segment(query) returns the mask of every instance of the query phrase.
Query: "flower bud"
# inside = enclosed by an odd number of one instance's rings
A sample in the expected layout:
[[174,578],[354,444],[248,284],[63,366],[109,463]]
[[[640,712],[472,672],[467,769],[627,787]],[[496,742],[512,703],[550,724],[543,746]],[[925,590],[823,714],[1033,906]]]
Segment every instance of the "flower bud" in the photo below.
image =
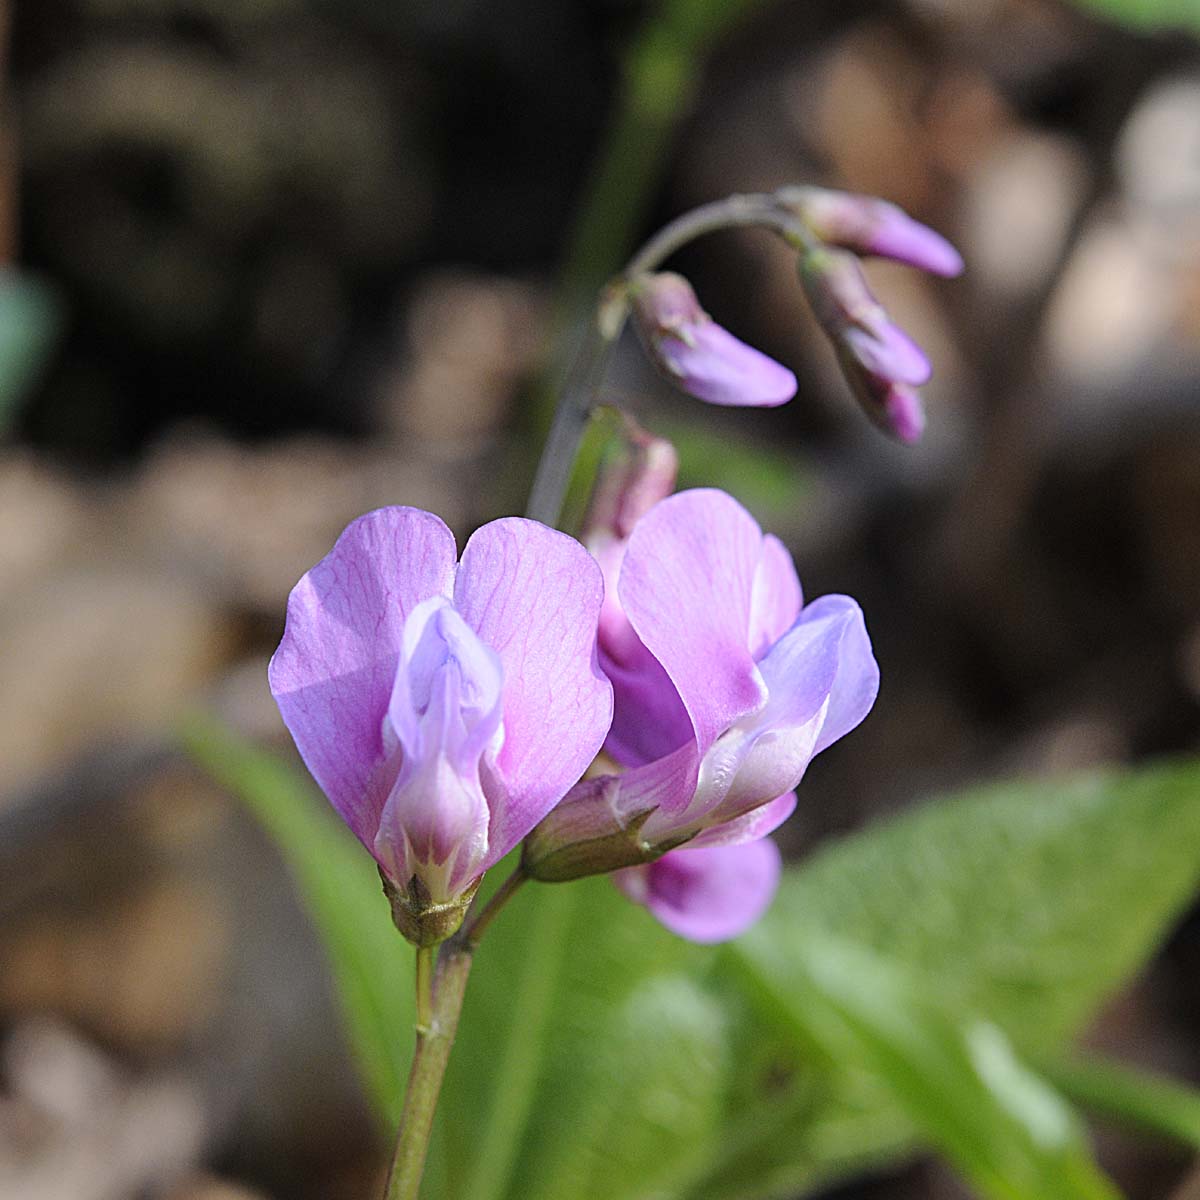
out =
[[870,418],[884,431],[906,443],[918,440],[924,425],[923,409],[914,387],[928,381],[931,368],[922,350],[890,318],[869,287],[858,259],[848,251],[820,248],[804,254],[800,261],[800,279],[818,322],[832,341],[847,382]]
[[630,287],[634,325],[653,363],[679,388],[702,401],[729,406],[777,406],[793,398],[797,385],[793,372],[730,334],[703,311],[689,282],[678,274],[666,272],[644,275],[634,280]]
[[673,491],[678,467],[678,453],[670,441],[649,433],[626,416],[621,442],[613,454],[601,466],[590,501],[581,538],[594,551],[594,542],[627,539],[638,519],[655,504]]
[[777,199],[793,212],[824,243],[862,254],[889,258],[944,277],[952,277],[962,273],[963,261],[957,250],[941,235],[912,218],[896,205],[877,198],[817,187],[790,187],[776,193]]
[[649,863],[688,838],[675,838],[658,845],[651,845],[642,838],[642,828],[654,811],[654,805],[629,813],[623,813],[617,803],[620,792],[619,777],[605,776],[580,783],[566,800],[549,813],[527,838],[523,846],[522,869],[527,876],[545,882],[561,882]]

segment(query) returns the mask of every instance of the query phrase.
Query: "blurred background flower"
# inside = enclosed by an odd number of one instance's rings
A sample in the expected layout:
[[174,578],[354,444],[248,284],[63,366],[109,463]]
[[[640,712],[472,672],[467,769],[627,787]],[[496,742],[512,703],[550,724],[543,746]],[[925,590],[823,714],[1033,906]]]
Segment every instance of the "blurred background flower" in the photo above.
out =
[[[960,281],[869,263],[870,284],[936,363],[922,443],[894,446],[863,421],[799,292],[793,254],[764,233],[709,238],[677,258],[714,318],[797,373],[798,397],[777,411],[719,412],[674,396],[627,335],[607,386],[681,450],[681,484],[724,486],[789,543],[808,593],[847,592],[862,601],[886,682],[851,751],[836,746],[814,763],[782,847],[790,857],[936,790],[1003,772],[1037,773],[1197,748],[1200,687],[1200,49],[1187,33],[1121,25],[1122,0],[742,0],[42,0],[8,10],[0,179],[0,763],[0,1194],[31,1200],[359,1198],[376,1186],[380,1151],[340,1040],[321,955],[262,832],[173,750],[172,721],[199,701],[252,737],[287,746],[264,680],[289,588],[360,511],[393,502],[436,510],[458,533],[521,506],[549,409],[538,379],[598,285],[657,223],[721,194],[811,182],[884,197],[952,239],[969,265]],[[1200,1078],[1200,919],[1184,919],[1150,973],[1109,1006],[1090,1039],[1184,1078]],[[1166,1195],[1186,1167],[1175,1149],[1106,1135],[1102,1158],[1133,1198]],[[839,1189],[839,1200],[961,1194],[941,1168],[923,1162]]]

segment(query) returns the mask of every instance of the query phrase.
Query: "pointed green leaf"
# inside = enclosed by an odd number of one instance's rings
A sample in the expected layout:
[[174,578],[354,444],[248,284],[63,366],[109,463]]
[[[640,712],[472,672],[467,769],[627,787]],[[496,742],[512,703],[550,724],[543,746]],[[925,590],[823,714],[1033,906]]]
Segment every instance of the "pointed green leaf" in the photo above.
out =
[[784,947],[752,934],[740,951],[765,999],[786,1026],[832,1074],[859,1071],[901,1110],[930,1143],[940,1148],[985,1197],[995,1200],[1112,1200],[1116,1192],[1091,1163],[1074,1116],[1054,1092],[1018,1061],[1003,1034],[992,1024],[976,1021],[961,1024],[929,993],[888,963],[855,947],[823,937],[793,938]]
[[571,1197],[634,1200],[680,1196],[684,1182],[702,1170],[719,1113],[729,1068],[723,1011],[696,975],[713,956],[666,933],[603,878],[562,885],[529,884],[489,931],[477,955],[439,1120],[450,1143],[447,1160],[459,1164],[438,1196],[466,1200],[545,1200]]
[[[1191,761],[1134,771],[1087,775],[1066,781],[1004,784],[937,801],[832,844],[800,868],[787,873],[773,908],[746,941],[749,946],[767,942],[783,955],[817,935],[854,943],[923,982],[951,1014],[978,1014],[997,1024],[1033,1062],[1060,1053],[1108,995],[1144,965],[1200,883],[1200,764]],[[831,1072],[824,1081],[760,1091],[763,1136],[733,1140],[696,1197],[729,1200],[794,1192],[861,1165],[895,1155],[917,1139],[914,1123],[859,1070]],[[797,1051],[781,1045],[773,1052],[781,1063]]]
[[368,1090],[390,1134],[400,1114],[411,1054],[415,1004],[413,997],[413,951],[394,927],[373,860],[334,814],[306,775],[246,742],[213,719],[196,713],[187,720],[181,735],[188,751],[214,778],[245,802],[279,847],[328,952],[350,1043]]

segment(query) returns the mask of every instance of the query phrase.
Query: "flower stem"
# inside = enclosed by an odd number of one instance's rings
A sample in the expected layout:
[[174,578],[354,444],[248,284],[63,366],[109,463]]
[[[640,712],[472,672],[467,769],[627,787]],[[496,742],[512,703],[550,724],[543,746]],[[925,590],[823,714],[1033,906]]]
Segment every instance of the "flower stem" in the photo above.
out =
[[473,951],[488,926],[502,908],[528,878],[519,864],[480,911],[471,918],[463,928],[459,938],[469,951]]
[[813,234],[772,194],[735,195],[695,208],[666,225],[636,252],[624,270],[603,292],[568,372],[536,473],[525,516],[551,526],[557,525],[581,443],[606,369],[608,359],[628,316],[628,283],[638,276],[656,269],[669,257],[695,238],[730,227],[763,226],[774,230],[795,246],[808,249],[813,243]]
[[417,1023],[416,1042],[395,1149],[385,1191],[385,1200],[417,1200],[438,1098],[456,1031],[472,960],[470,949],[448,943],[439,958],[434,982],[431,1014],[427,1025]]
[[700,237],[726,228],[760,226],[772,229],[794,244],[808,249],[815,244],[814,236],[800,220],[786,209],[774,195],[768,193],[736,194],[698,207],[676,218],[661,229],[634,254],[622,275],[628,279],[656,269],[668,258],[688,243]]
[[438,953],[435,947],[418,947],[416,959],[416,985],[417,1001],[416,1044],[384,1200],[417,1200],[439,1094],[457,1029],[474,952],[487,927],[527,878],[518,866],[477,915],[458,934],[443,943]]
[[419,946],[416,951],[416,1021],[417,1029],[428,1029],[431,1025],[433,1017],[433,980],[435,961],[435,946]]
[[539,461],[526,510],[527,517],[553,527],[558,523],[574,465],[606,367],[608,355],[624,321],[613,332],[604,327],[598,313],[589,323],[583,341],[570,366],[548,436]]

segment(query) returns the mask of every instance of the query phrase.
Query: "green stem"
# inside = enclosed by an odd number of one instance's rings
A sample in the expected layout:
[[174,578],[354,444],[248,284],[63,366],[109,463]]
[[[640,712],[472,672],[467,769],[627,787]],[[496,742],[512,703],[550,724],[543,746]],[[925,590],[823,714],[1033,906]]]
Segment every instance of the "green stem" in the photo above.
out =
[[442,944],[434,965],[435,947],[418,947],[416,961],[417,1007],[416,1042],[384,1200],[417,1200],[439,1095],[457,1029],[474,952],[487,927],[526,879],[519,866],[477,915],[459,933]]
[[699,207],[681,215],[662,228],[631,258],[623,274],[627,279],[655,269],[686,244],[708,234],[732,227],[762,226],[772,229],[800,248],[811,249],[818,244],[812,232],[771,194],[758,193],[742,195],[735,194]]
[[421,946],[416,951],[416,1024],[418,1029],[428,1029],[432,1023],[433,983],[435,946]]
[[605,370],[609,353],[620,330],[620,325],[611,334],[598,315],[589,323],[583,342],[570,367],[538,465],[526,510],[526,516],[550,526],[557,526],[575,462]]
[[439,958],[433,990],[432,1011],[427,1025],[417,1024],[416,1042],[395,1149],[385,1191],[385,1200],[417,1200],[438,1098],[456,1031],[472,961],[471,950],[448,943]]

